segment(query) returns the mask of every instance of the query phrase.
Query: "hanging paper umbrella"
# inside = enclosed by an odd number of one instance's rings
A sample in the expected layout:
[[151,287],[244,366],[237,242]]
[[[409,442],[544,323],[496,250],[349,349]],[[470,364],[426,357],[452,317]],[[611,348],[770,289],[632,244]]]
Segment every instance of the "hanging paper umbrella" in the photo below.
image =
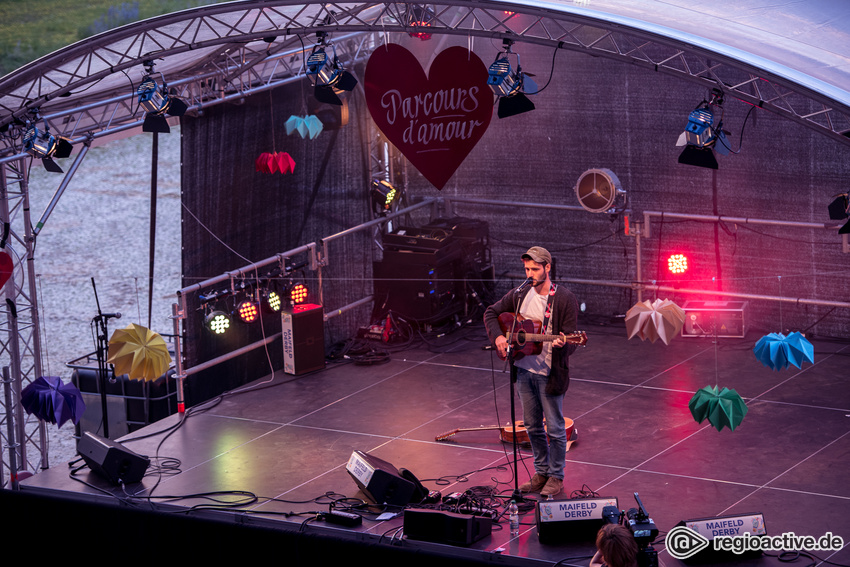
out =
[[164,339],[157,333],[131,322],[125,329],[116,330],[110,338],[107,361],[115,366],[115,374],[126,374],[132,379],[143,379],[147,381],[154,381],[166,372],[171,362],[171,357]]
[[74,424],[78,424],[85,410],[85,406],[80,391],[71,383],[66,384],[58,377],[47,376],[37,378],[21,391],[21,404],[27,413],[35,416],[44,421],[56,424],[60,427],[68,420],[72,420]]
[[4,251],[0,251],[0,288],[1,290],[12,274],[14,269],[14,264],[9,254]]
[[725,388],[718,392],[717,386],[706,386],[696,392],[689,402],[689,408],[694,418],[699,424],[706,420],[719,431],[724,427],[728,427],[732,432],[741,423],[748,410],[744,401],[736,391]]
[[292,115],[285,123],[287,134],[291,135],[296,132],[303,138],[308,137],[314,140],[323,129],[323,125],[320,119],[314,115],[300,116]]
[[628,310],[625,320],[629,339],[637,335],[643,340],[649,339],[653,343],[660,338],[666,345],[681,331],[685,318],[685,311],[670,300],[663,300],[657,299],[651,303],[647,300],[638,303]]
[[[318,135],[323,129],[323,125],[320,119],[314,115],[310,115],[304,118],[304,122],[310,139],[315,139]],[[302,138],[304,135],[302,133]]]
[[294,172],[295,163],[291,156],[285,152],[277,152],[273,153],[263,152],[255,161],[255,171],[265,173],[275,173],[279,172],[283,174]]
[[765,366],[775,370],[785,369],[790,363],[800,369],[803,361],[807,360],[813,364],[814,347],[800,332],[793,332],[786,336],[781,333],[771,333],[758,340],[753,350],[757,358]]
[[287,135],[290,135],[294,132],[299,131],[299,127],[303,127],[304,120],[301,116],[291,115],[285,123],[286,131]]

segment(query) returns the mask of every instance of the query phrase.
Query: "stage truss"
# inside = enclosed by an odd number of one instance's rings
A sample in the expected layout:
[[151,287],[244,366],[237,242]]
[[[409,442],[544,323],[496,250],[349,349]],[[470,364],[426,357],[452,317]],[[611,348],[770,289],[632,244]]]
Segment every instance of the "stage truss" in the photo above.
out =
[[[46,121],[52,134],[69,138],[80,151],[51,203],[52,208],[90,146],[98,140],[140,132],[144,114],[134,95],[149,60],[165,78],[171,93],[187,102],[190,115],[216,104],[231,103],[304,77],[304,64],[321,31],[333,42],[340,58],[352,67],[365,61],[373,50],[395,34],[427,32],[473,38],[505,39],[620,61],[696,83],[798,122],[842,143],[850,144],[850,106],[813,82],[804,84],[787,75],[736,59],[734,50],[710,49],[709,43],[668,36],[633,23],[594,17],[596,13],[577,4],[478,2],[456,0],[438,3],[396,2],[347,2],[244,1],[213,5],[153,18],[94,36],[40,59],[0,79],[0,177],[2,221],[10,227],[8,243],[19,268],[6,289],[6,315],[0,329],[0,350],[19,388],[41,375],[39,332],[32,251],[49,209],[35,226],[28,217],[26,171],[33,158],[23,152],[22,140],[27,120]],[[370,146],[373,174],[403,184],[406,172],[389,166],[398,159],[376,131]],[[35,445],[46,464],[43,433],[23,432],[17,439],[5,439],[4,447],[20,445],[19,454],[26,455],[26,445]],[[4,413],[8,421],[19,406],[13,400]]]

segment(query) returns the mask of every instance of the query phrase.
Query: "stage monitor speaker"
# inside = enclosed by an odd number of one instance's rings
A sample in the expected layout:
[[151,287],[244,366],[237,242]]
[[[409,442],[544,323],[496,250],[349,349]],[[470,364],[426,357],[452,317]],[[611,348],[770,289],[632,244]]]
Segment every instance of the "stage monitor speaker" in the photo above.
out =
[[144,456],[139,455],[115,441],[98,436],[90,432],[84,432],[77,444],[77,451],[92,471],[108,480],[113,484],[127,484],[139,482],[144,476],[146,471],[150,464],[150,459]]
[[325,368],[324,335],[324,316],[322,306],[315,304],[304,304],[295,306],[289,311],[282,311],[282,338],[284,353],[284,371],[289,374],[298,375]]
[[415,484],[409,480],[405,479],[397,469],[391,464],[378,458],[359,451],[354,451],[347,464],[346,469],[357,485],[361,489],[368,499],[377,504],[387,504],[399,506],[405,506],[410,504],[416,490]]
[[761,556],[761,550],[736,551],[732,550],[715,550],[711,542],[716,538],[722,536],[739,537],[741,542],[745,537],[765,537],[767,533],[763,513],[758,513],[734,515],[686,520],[681,521],[673,528],[687,527],[698,536],[690,537],[679,536],[675,541],[666,542],[668,547],[675,546],[677,554],[685,554],[689,552],[696,546],[701,547],[699,551],[681,560],[686,563],[698,565],[739,558],[743,559]]
[[619,510],[617,497],[600,497],[598,498],[580,498],[564,500],[546,500],[538,502],[535,511],[539,541],[543,543],[556,543],[562,541],[588,540],[595,541],[596,534],[605,521],[602,510],[609,505]]
[[407,538],[432,542],[464,546],[469,545],[491,534],[492,528],[492,518],[488,516],[480,516],[428,509],[407,509],[404,511],[403,524],[404,534]]

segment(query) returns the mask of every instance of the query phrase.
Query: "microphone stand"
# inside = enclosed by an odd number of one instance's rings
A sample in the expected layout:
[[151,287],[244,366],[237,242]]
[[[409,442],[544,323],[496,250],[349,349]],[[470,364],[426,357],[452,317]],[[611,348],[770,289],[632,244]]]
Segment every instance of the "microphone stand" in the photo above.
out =
[[101,399],[102,422],[103,428],[103,436],[108,439],[109,437],[109,432],[107,408],[107,396],[106,392],[108,371],[107,363],[108,343],[108,331],[107,326],[108,316],[104,316],[101,310],[97,294],[94,278],[92,276],[91,281],[96,301],[98,314],[92,319],[92,324],[96,326],[96,354],[98,369],[98,376]]
[[[515,340],[519,312],[521,305],[521,301],[518,301],[514,314],[508,345],[506,361],[510,367],[510,403],[511,425],[513,429],[513,437],[512,441],[513,449],[514,469],[513,473],[514,479],[514,490],[511,498],[519,505],[527,501],[524,497],[519,489],[518,476],[518,444],[516,426],[516,414],[515,393],[517,378],[517,370],[515,365],[514,349],[512,345]],[[518,293],[522,287],[514,293]]]

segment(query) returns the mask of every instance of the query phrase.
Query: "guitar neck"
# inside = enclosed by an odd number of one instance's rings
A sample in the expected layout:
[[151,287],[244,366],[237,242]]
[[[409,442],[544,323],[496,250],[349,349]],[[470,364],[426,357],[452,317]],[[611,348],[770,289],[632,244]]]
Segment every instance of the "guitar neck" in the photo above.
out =
[[[516,336],[521,337],[524,341],[533,342],[551,342],[557,339],[563,338],[566,343],[579,343],[583,341],[583,338],[581,334],[559,335],[524,333],[515,333]],[[511,341],[511,333],[506,333],[506,337],[508,341]]]

